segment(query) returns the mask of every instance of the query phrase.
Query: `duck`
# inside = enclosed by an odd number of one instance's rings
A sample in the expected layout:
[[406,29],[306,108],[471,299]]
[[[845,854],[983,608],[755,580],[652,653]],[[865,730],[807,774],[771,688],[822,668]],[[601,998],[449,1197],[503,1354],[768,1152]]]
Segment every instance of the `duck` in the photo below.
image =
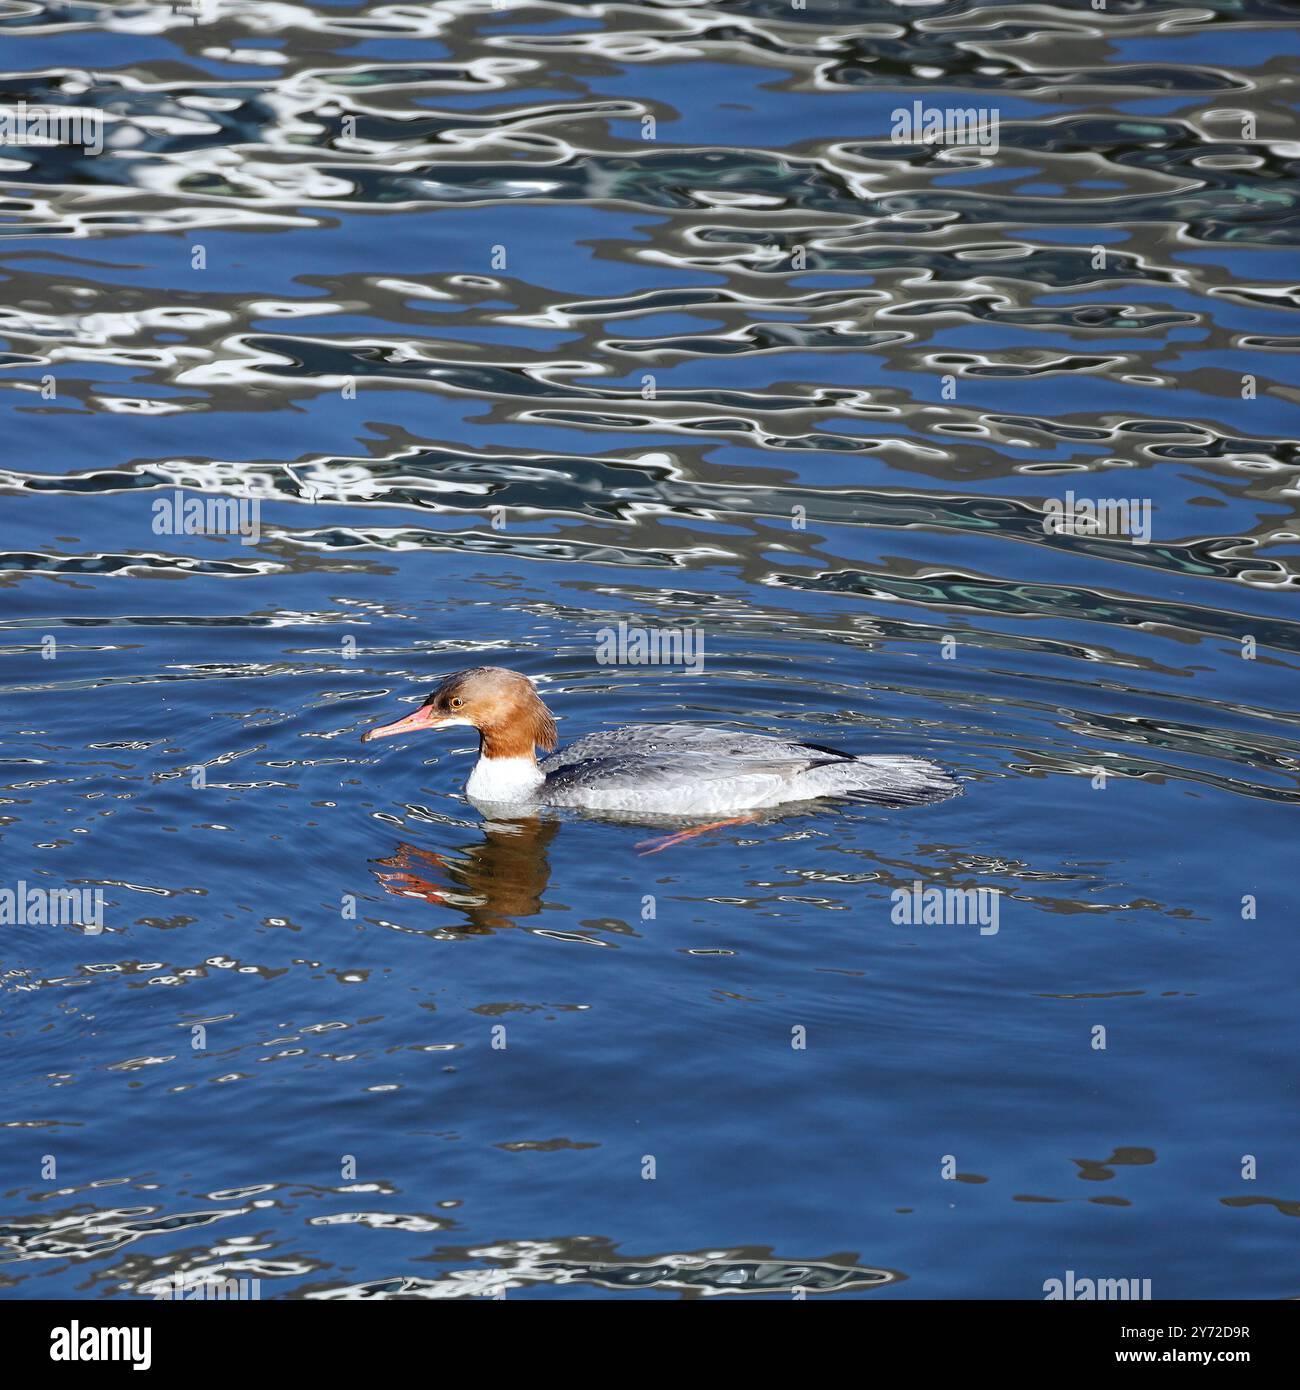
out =
[[[559,751],[556,721],[527,675],[506,668],[485,666],[458,671],[444,678],[415,711],[365,731],[363,743],[436,729],[471,728],[479,734],[479,757],[464,789],[470,801],[492,807],[558,807],[660,818],[687,818],[725,814],[750,816],[772,807],[832,797],[896,806],[922,805],[957,794],[961,786],[946,770],[926,759],[905,755],[859,755],[834,748],[728,728],[690,724],[635,724],[588,734]],[[537,749],[551,755],[538,763]]]

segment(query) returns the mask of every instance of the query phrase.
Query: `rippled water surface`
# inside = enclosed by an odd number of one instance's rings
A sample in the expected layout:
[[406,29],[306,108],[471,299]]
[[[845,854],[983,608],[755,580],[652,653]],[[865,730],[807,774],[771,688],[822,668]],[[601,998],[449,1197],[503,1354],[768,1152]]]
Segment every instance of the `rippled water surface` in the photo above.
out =
[[[0,103],[99,113],[104,147],[0,147],[0,786],[5,886],[103,888],[105,930],[17,923],[0,927],[0,1291],[12,1297],[138,1297],[165,1274],[260,1277],[262,1297],[696,1297],[704,1295],[1039,1298],[1052,1277],[1150,1277],[1156,1297],[1292,1297],[1299,1294],[1294,872],[1300,756],[1297,482],[1297,11],[1281,0],[890,4],[882,0],[643,0],[642,4],[52,3],[0,3]],[[360,746],[359,734],[457,668],[487,662],[527,671],[571,738],[619,723],[700,720],[871,752],[920,752],[961,776],[965,795],[921,809],[818,804],[640,854],[644,828],[575,814],[491,823],[462,795],[473,752],[465,731]],[[999,889],[999,930],[895,922],[893,891],[913,885]],[[598,634],[619,622],[702,634],[704,669],[599,663]],[[890,140],[895,109],[993,110],[998,152]],[[1069,495],[1149,506],[1150,536],[1050,532],[1044,513]],[[256,541],[158,526],[177,494],[256,507]]]

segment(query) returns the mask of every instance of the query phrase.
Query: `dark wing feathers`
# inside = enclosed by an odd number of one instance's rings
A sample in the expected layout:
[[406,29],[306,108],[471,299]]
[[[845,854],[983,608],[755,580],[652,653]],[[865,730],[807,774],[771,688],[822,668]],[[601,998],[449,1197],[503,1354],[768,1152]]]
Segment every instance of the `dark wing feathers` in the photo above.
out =
[[703,726],[641,725],[600,732],[583,738],[540,764],[550,788],[557,790],[579,785],[598,775],[603,787],[648,786],[665,777],[680,779],[684,765],[702,781],[727,780],[752,773],[790,777],[817,766],[854,760],[852,756],[835,750],[738,731]]

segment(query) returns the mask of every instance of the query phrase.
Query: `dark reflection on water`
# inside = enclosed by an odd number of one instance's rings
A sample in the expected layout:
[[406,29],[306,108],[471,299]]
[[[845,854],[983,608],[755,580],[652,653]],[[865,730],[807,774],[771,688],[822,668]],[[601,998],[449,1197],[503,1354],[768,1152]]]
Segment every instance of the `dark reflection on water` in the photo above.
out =
[[518,918],[536,916],[544,907],[544,894],[551,874],[546,850],[560,827],[559,819],[524,818],[485,826],[482,840],[453,855],[440,855],[406,841],[398,845],[391,856],[378,862],[384,867],[375,875],[390,894],[463,909],[471,930],[483,933],[513,925]]
[[[1284,1070],[1300,1039],[1288,991],[1295,803],[1299,800],[1296,191],[1294,6],[1279,0],[888,4],[885,0],[645,0],[629,5],[83,5],[44,0],[0,12],[0,105],[98,117],[103,145],[0,148],[0,830],[6,887],[103,889],[105,927],[0,925],[0,1289],[13,1296],[146,1297],[158,1277],[260,1278],[264,1297],[658,1296],[1040,1297],[1049,1278],[1149,1276],[1156,1297],[1294,1297],[1289,1225],[1300,1183]],[[927,808],[809,805],[645,852],[646,828],[607,817],[486,818],[462,797],[473,741],[451,735],[362,750],[361,729],[453,669],[492,661],[532,675],[570,738],[619,723],[694,720],[939,761],[967,794]],[[699,630],[704,669],[601,665],[600,633],[621,622]],[[891,140],[897,107],[994,110],[998,153]],[[900,922],[893,908],[915,885],[1000,891],[997,932]],[[156,523],[177,496],[250,508],[256,534],[196,533]],[[1047,525],[1069,495],[1144,508],[1149,535]]]

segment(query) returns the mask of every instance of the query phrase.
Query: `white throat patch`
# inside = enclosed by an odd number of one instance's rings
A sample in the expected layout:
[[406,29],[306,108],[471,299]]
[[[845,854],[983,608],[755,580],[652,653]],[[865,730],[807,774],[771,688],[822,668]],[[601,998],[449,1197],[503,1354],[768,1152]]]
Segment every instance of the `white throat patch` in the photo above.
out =
[[531,757],[503,757],[491,758],[481,755],[466,785],[466,793],[472,800],[503,803],[530,799],[546,779]]

